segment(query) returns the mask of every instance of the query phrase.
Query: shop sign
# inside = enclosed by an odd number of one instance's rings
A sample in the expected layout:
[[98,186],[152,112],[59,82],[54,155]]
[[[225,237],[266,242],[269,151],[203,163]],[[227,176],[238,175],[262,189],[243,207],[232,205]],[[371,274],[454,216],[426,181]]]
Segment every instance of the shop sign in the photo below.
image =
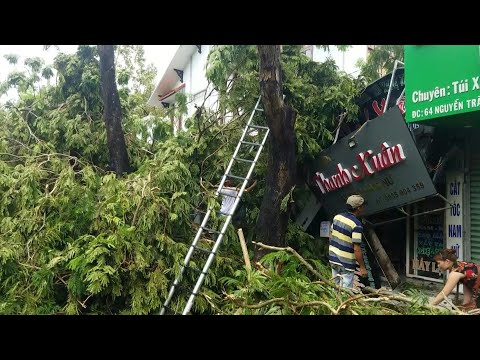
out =
[[451,208],[445,212],[445,226],[446,242],[447,248],[455,249],[458,258],[463,260],[463,206],[462,208],[463,200],[463,173],[457,172],[447,172],[446,177],[446,182],[447,188],[446,197],[450,204],[452,204]]
[[364,124],[362,128],[346,136],[320,154],[318,158],[312,165],[309,177],[309,183],[318,198],[324,202],[324,207],[331,216],[346,210],[345,204],[347,197],[353,194],[360,194],[366,199],[368,204],[365,209],[365,215],[370,215],[394,207],[402,206],[432,195],[436,194],[436,190],[433,184],[409,130],[398,107],[394,107],[382,115]]
[[439,122],[454,122],[456,118],[451,118],[452,115],[457,115],[480,110],[480,50],[478,45],[446,45],[414,46],[405,46],[405,92],[406,122],[423,122],[434,119],[439,118]]

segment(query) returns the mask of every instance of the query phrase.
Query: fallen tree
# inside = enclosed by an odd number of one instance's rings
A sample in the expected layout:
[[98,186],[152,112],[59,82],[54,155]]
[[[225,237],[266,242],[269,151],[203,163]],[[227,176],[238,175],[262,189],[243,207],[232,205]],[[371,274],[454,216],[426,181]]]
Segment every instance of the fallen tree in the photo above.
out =
[[[223,314],[320,314],[329,315],[350,314],[355,315],[372,314],[466,314],[457,309],[451,310],[429,304],[427,296],[417,291],[410,291],[410,296],[404,293],[382,289],[364,288],[362,294],[337,286],[330,277],[330,269],[327,265],[313,259],[307,260],[291,247],[277,247],[255,242],[256,246],[261,247],[271,252],[262,259],[262,263],[256,262],[257,269],[236,272],[236,278],[222,278],[226,288],[222,305],[218,307]],[[278,262],[282,263],[281,269],[275,266]],[[468,313],[475,314],[475,310]]]

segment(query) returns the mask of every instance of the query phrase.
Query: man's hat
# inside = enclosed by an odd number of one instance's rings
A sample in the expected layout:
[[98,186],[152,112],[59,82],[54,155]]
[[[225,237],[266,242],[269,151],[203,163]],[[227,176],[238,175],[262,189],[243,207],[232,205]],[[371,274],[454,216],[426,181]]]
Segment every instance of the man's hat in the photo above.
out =
[[346,204],[351,206],[354,210],[355,209],[365,204],[366,204],[365,200],[362,196],[358,195],[352,195],[347,198]]

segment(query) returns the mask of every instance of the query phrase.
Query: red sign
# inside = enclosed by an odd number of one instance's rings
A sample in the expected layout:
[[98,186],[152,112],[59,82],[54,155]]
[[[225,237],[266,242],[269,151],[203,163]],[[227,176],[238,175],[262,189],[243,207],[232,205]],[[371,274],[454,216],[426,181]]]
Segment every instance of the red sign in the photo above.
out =
[[323,194],[339,189],[352,183],[352,180],[360,181],[365,177],[393,166],[405,160],[406,158],[401,143],[391,147],[384,141],[381,146],[381,152],[376,155],[370,156],[374,153],[371,149],[356,155],[360,165],[354,165],[349,168],[343,168],[340,162],[337,165],[337,173],[327,178],[322,173],[316,172],[315,181]]
[[[374,111],[377,115],[378,116],[382,115],[385,110],[385,105],[386,99],[382,98],[380,105],[378,103],[375,99],[372,103],[372,107]],[[398,102],[398,106],[403,116],[404,113],[405,115],[405,96],[403,95]],[[365,111],[367,111],[366,108]],[[365,115],[368,116],[368,115],[369,114]]]

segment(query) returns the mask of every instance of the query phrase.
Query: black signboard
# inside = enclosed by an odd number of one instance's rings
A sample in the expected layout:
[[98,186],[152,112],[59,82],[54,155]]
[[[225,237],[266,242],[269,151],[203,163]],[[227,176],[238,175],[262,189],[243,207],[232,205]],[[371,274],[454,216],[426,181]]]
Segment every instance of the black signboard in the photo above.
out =
[[[350,122],[343,122],[339,131],[339,139],[340,139],[357,129],[367,121],[382,115],[386,108],[386,101],[388,94],[392,73],[391,73],[369,84],[356,99],[355,101],[359,108],[358,118],[354,121]],[[405,112],[405,101],[402,92],[405,86],[404,81],[404,68],[396,70],[390,94],[388,108],[389,109],[395,106],[399,100],[398,106],[404,116]],[[414,124],[410,124],[410,129],[414,134],[417,140],[417,133],[423,133],[424,126]]]
[[[343,123],[340,130],[339,137],[340,138],[359,128],[362,124],[379,116],[385,111],[386,99],[388,96],[392,74],[390,73],[368,85],[362,92],[356,100],[356,102],[359,107],[359,115],[357,121],[348,123]],[[431,152],[431,144],[434,131],[434,127],[411,123],[407,125],[412,133],[422,158],[426,161]],[[405,97],[402,93],[405,87],[404,78],[404,68],[396,69],[390,93],[388,108],[389,109],[397,105],[398,99],[398,106],[404,117],[405,115]]]
[[[387,74],[387,75],[377,80],[366,87],[356,101],[360,108],[360,112],[359,116],[360,124],[363,124],[365,121],[373,119],[383,114],[391,80],[392,74]],[[396,70],[390,94],[388,108],[389,109],[395,105],[405,87],[404,80],[404,69],[402,68]],[[405,112],[404,101],[404,97],[403,95],[399,102],[399,107],[403,115]]]
[[368,202],[364,215],[370,215],[394,207],[402,206],[432,195],[437,193],[408,128],[398,107],[394,107],[380,116],[367,122],[359,129],[341,139],[335,144],[320,154],[318,158],[312,165],[308,181],[317,197],[324,202],[325,209],[332,216],[345,210],[347,197],[355,193],[361,194]]
[[[359,125],[370,119],[373,119],[383,114],[392,76],[392,72],[379,79],[367,86],[358,98],[356,102],[359,106],[360,110],[359,117]],[[431,144],[434,131],[434,127],[418,124],[408,123],[408,127],[414,136],[417,147],[422,157],[425,161],[430,153],[431,149]],[[405,118],[405,97],[402,93],[405,87],[404,78],[404,68],[396,69],[389,99],[388,109],[395,106],[398,99],[398,107]]]

